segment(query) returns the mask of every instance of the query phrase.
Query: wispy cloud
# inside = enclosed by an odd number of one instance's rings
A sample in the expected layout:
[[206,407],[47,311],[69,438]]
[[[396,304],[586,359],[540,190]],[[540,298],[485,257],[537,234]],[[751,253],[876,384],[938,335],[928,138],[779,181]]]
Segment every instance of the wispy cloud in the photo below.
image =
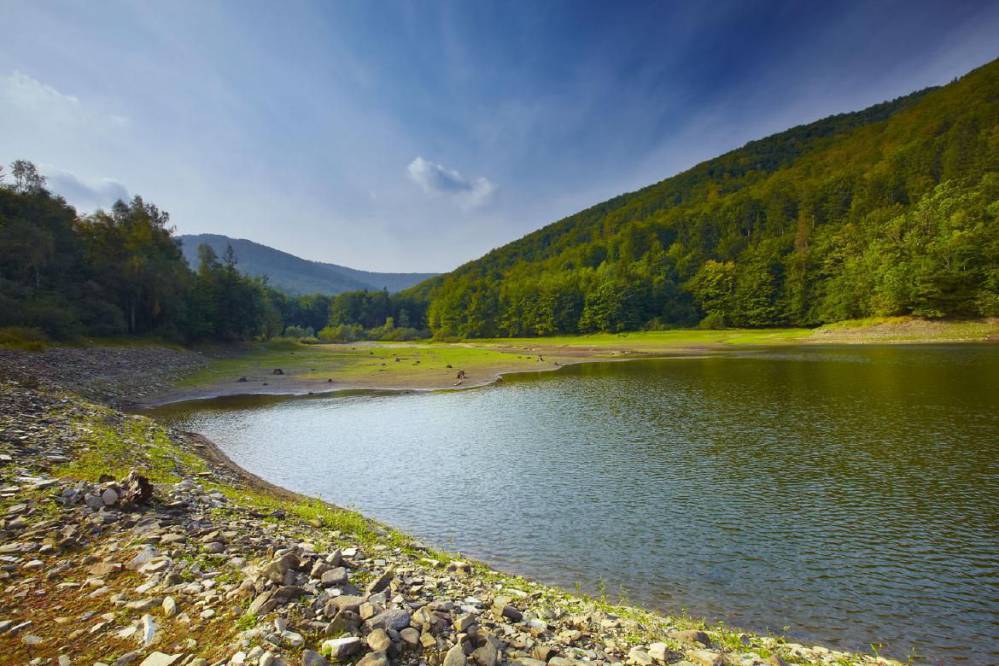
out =
[[22,125],[31,124],[44,127],[51,131],[57,128],[77,128],[81,126],[94,129],[102,127],[121,127],[128,124],[128,118],[119,114],[103,114],[96,109],[86,107],[77,96],[61,92],[54,87],[19,71],[14,71],[6,76],[0,76],[0,107],[8,114],[10,119],[19,121]]
[[479,208],[489,202],[496,190],[496,185],[485,177],[467,178],[459,172],[417,156],[407,167],[408,176],[429,195],[450,197],[463,209]]
[[130,197],[128,190],[121,182],[106,177],[95,181],[86,181],[69,172],[42,167],[42,171],[47,180],[47,187],[53,192],[62,196],[80,212],[87,213],[109,208],[119,199],[127,201]]

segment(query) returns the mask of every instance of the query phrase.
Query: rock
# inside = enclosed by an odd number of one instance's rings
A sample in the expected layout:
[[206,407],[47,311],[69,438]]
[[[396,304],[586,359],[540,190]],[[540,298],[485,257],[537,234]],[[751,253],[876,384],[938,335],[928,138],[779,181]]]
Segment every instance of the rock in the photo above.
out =
[[225,546],[223,543],[216,541],[210,542],[204,545],[204,550],[208,553],[213,554],[217,554],[221,553],[225,551]]
[[162,605],[164,616],[168,618],[174,616],[177,612],[177,605],[175,601],[172,596],[168,596],[163,599]]
[[321,576],[321,584],[326,587],[342,585],[347,582],[348,578],[347,570],[343,567],[337,567],[323,573]]
[[632,647],[629,652],[628,657],[628,663],[637,666],[652,666],[654,661],[650,654],[644,650],[638,647]]
[[453,625],[456,631],[461,632],[466,632],[469,627],[474,625],[477,621],[476,616],[469,613],[467,613],[454,618]]
[[554,648],[548,645],[538,644],[532,651],[532,656],[533,658],[542,662],[546,662],[553,657],[556,653]]
[[267,613],[274,609],[279,603],[272,598],[275,592],[269,590],[262,593],[255,598],[248,608],[248,612],[257,615],[262,615]]
[[655,660],[663,663],[667,662],[670,654],[670,650],[666,644],[661,642],[657,642],[650,644],[648,651],[649,655]]
[[388,609],[366,621],[364,624],[365,628],[369,631],[380,628],[387,630],[389,629],[399,631],[409,625],[411,620],[410,613],[402,609]]
[[58,662],[59,666],[71,666],[72,662],[69,656],[64,654],[60,654],[58,658]]
[[101,497],[102,501],[105,506],[112,506],[118,501],[119,497],[118,493],[112,488],[107,488],[101,493]]
[[146,546],[130,560],[126,566],[130,570],[137,570],[149,563],[158,555],[156,549],[151,546]]
[[[364,602],[364,597],[360,597],[348,594],[331,599],[327,605],[327,609],[331,607],[339,611],[349,610],[355,613],[359,610]],[[327,612],[326,615],[333,615]]]
[[281,632],[281,637],[284,643],[294,648],[299,648],[305,645],[304,637],[300,634],[296,632],[288,630],[285,630]]
[[420,635],[419,631],[412,627],[408,627],[400,631],[400,636],[405,643],[414,646],[419,643]]
[[378,628],[374,630],[367,636],[366,641],[371,650],[377,652],[387,652],[391,646],[391,639],[383,628]]
[[501,611],[500,615],[514,623],[522,621],[523,617],[523,613],[512,605],[504,605]]
[[686,659],[697,666],[724,666],[725,661],[721,653],[712,650],[702,649],[687,652]]
[[486,639],[484,644],[473,651],[472,658],[479,666],[496,666],[499,655],[498,645],[495,639],[490,640],[491,637]]
[[328,663],[324,657],[317,652],[308,649],[302,651],[302,666],[328,666]]
[[321,649],[323,653],[328,655],[332,658],[339,661],[358,653],[363,647],[362,639],[358,637],[352,636],[323,641]]
[[692,644],[698,644],[707,647],[711,647],[712,643],[710,637],[703,630],[684,630],[682,631],[672,631],[667,634],[669,638],[676,640],[683,643]]
[[356,666],[389,666],[388,660],[384,652],[371,652],[365,656],[356,663]]
[[[137,651],[132,651],[122,654],[115,662],[115,666],[128,666],[135,661],[141,656],[141,653]],[[165,658],[170,656],[160,653],[154,653],[148,656],[150,658],[157,654],[161,654]],[[145,662],[139,666],[144,666]],[[155,661],[152,666],[156,666]]]
[[[150,654],[141,662],[140,666],[170,666],[173,664],[183,656],[182,654],[170,655],[157,651]],[[120,663],[116,666],[122,666]]]
[[466,657],[460,642],[449,649],[445,656],[442,666],[466,666]]
[[366,589],[366,594],[369,596],[385,590],[389,585],[394,576],[394,570],[390,567],[380,576],[379,576],[370,582]]
[[88,572],[93,577],[102,578],[114,572],[120,571],[123,567],[119,564],[110,562],[99,562],[89,567]]
[[141,625],[141,641],[144,646],[148,646],[154,641],[156,632],[158,628],[153,617],[148,614],[143,615],[140,623]]

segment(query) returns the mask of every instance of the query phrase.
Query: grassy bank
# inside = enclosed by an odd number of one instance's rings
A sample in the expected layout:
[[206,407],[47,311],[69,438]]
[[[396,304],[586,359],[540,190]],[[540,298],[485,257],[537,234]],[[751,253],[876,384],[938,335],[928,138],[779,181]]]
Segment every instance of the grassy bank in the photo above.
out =
[[[301,393],[343,389],[433,389],[466,388],[488,384],[507,373],[557,370],[561,366],[592,361],[718,353],[758,346],[821,344],[856,344],[972,342],[999,339],[999,321],[937,322],[906,318],[889,318],[845,322],[814,329],[739,329],[711,330],[689,329],[532,338],[475,339],[458,342],[366,342],[335,344],[307,344],[286,340],[244,345],[239,352],[215,356],[203,369],[188,376],[168,398],[177,399],[244,393]],[[464,371],[464,379],[458,383],[458,370]]]

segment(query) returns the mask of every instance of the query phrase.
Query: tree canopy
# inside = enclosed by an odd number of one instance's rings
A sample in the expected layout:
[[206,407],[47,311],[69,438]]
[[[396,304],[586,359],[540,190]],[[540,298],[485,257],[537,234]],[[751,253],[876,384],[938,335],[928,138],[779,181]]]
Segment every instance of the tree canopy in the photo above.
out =
[[811,326],[855,317],[910,314],[929,317],[999,316],[999,61],[995,61],[941,88],[926,90],[854,113],[837,115],[759,140],[641,190],[622,195],[543,228],[407,292],[429,300],[429,327],[440,337],[517,336],[699,325],[710,327]]

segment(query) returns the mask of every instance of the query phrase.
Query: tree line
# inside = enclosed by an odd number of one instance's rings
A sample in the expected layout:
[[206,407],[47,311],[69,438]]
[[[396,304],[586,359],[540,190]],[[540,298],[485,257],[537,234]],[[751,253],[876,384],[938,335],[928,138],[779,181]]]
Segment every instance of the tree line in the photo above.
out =
[[199,263],[193,269],[186,264],[166,212],[137,196],[130,201],[118,201],[108,210],[82,216],[63,199],[47,190],[45,179],[31,162],[18,159],[7,172],[0,166],[0,326],[30,327],[60,340],[86,336],[152,335],[187,342],[203,340],[233,341],[266,338],[287,334],[310,337],[326,329],[329,339],[336,339],[336,327],[349,326],[351,340],[374,335],[401,338],[419,336],[425,325],[426,305],[413,298],[378,292],[359,292],[332,297],[320,295],[292,297],[269,287],[266,280],[241,274],[231,247],[220,258],[208,245],[199,246]]
[[690,326],[717,327],[809,326],[867,316],[980,317],[999,316],[999,64],[998,60],[942,88],[924,91],[855,113],[835,116],[760,140],[642,190],[616,198],[551,225],[409,291],[429,300],[428,322],[436,337],[534,336]]

